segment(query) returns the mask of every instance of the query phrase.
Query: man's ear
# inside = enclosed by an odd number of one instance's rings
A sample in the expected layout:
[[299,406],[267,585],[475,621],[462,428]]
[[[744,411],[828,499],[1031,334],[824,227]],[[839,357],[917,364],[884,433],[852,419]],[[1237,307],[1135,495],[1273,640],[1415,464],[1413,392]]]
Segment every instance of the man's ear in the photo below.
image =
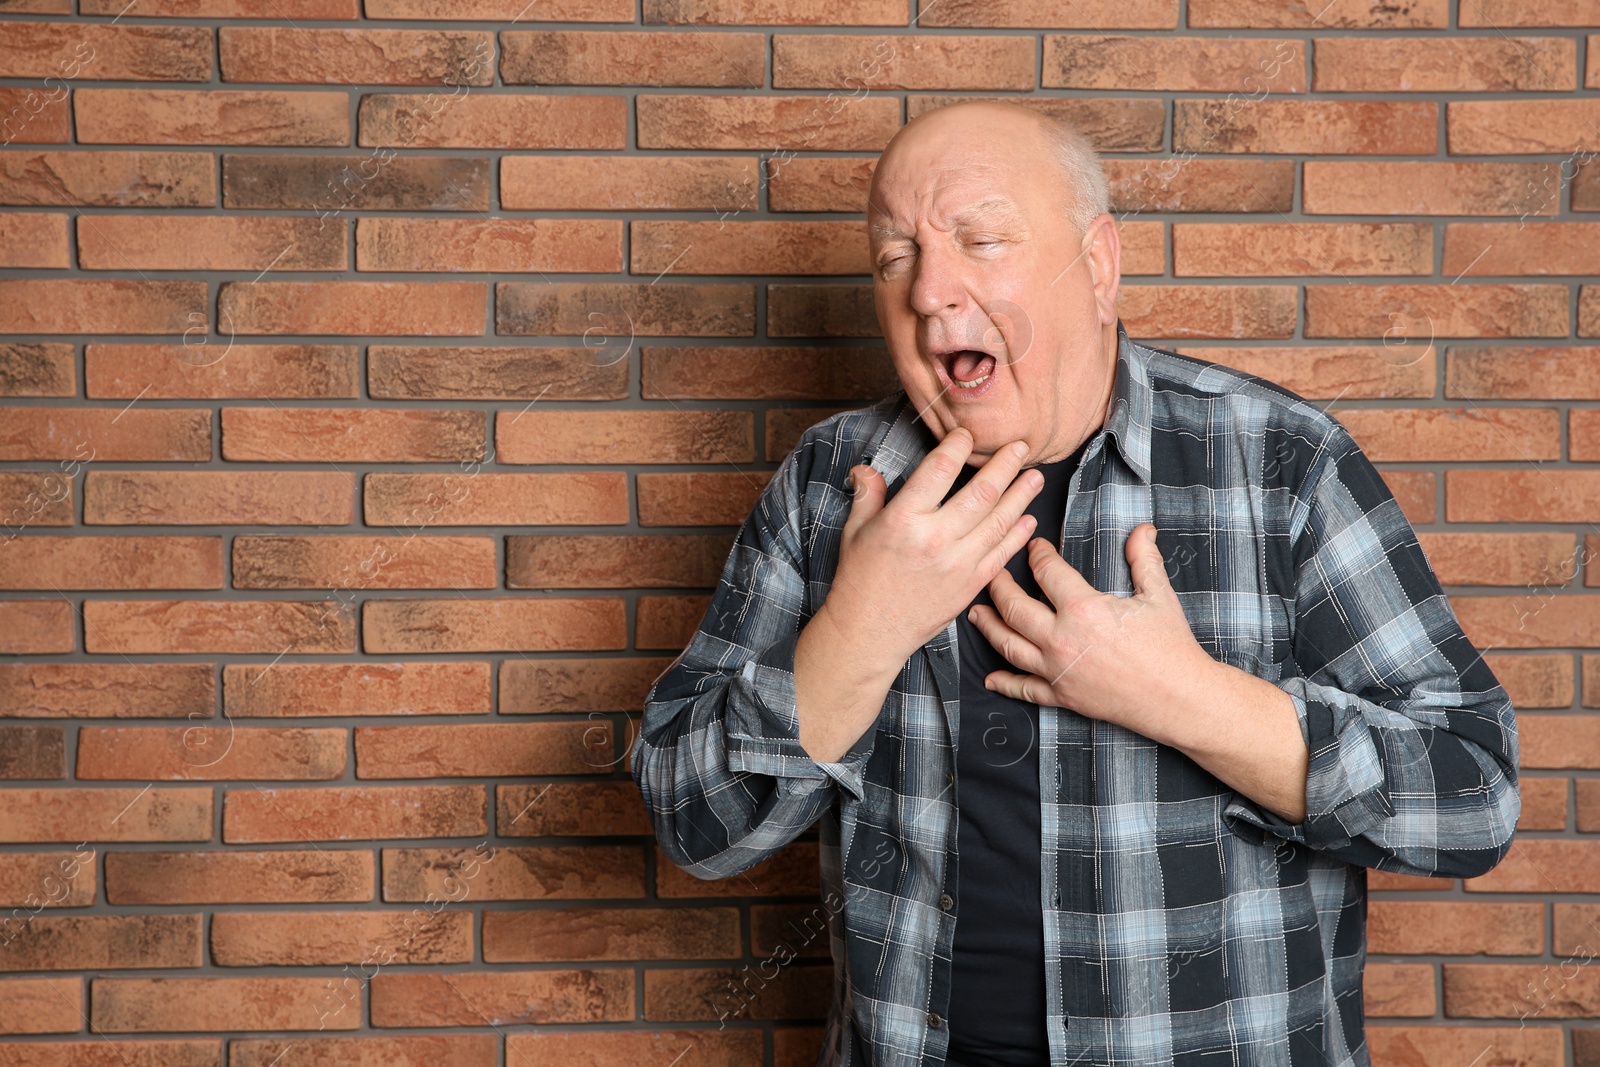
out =
[[1108,212],[1097,216],[1091,223],[1083,238],[1082,252],[1088,263],[1101,324],[1108,324],[1117,321],[1116,303],[1120,284],[1120,233],[1114,215]]

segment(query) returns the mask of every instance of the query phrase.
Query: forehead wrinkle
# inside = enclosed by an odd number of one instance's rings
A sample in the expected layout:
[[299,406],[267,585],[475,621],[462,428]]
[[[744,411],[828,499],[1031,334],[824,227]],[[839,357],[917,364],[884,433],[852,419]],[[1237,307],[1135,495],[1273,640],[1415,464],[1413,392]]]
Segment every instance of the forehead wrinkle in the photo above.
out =
[[[1022,222],[1020,210],[1011,198],[1001,193],[991,193],[970,204],[942,213],[930,203],[926,212],[934,229],[949,229],[965,225],[980,224],[1021,226]],[[907,236],[893,217],[895,213],[884,206],[880,201],[874,199],[869,202],[869,211],[882,216],[890,216],[889,220],[869,223],[869,237],[883,242]],[[917,201],[933,201],[950,189],[949,185],[925,194],[914,194]]]

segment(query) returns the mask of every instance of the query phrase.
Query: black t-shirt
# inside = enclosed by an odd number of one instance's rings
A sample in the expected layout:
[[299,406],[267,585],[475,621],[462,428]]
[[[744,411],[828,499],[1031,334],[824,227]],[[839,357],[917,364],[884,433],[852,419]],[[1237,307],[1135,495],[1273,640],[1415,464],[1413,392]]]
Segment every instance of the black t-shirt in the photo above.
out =
[[[958,618],[960,734],[956,763],[957,859],[951,892],[957,902],[948,1024],[950,1039],[947,1067],[1048,1067],[1041,874],[1041,803],[1039,783],[1038,706],[984,688],[984,676],[995,670],[1026,673],[1002,657],[963,613]],[[1025,510],[1038,520],[1033,536],[1059,543],[1069,485],[1085,448],[1082,444],[1069,458],[1039,465],[1046,482]],[[1007,561],[1007,571],[1029,595],[1049,605],[1033,576],[1026,545]],[[964,465],[950,491],[950,496],[967,483],[978,468]],[[994,605],[986,586],[972,603]]]

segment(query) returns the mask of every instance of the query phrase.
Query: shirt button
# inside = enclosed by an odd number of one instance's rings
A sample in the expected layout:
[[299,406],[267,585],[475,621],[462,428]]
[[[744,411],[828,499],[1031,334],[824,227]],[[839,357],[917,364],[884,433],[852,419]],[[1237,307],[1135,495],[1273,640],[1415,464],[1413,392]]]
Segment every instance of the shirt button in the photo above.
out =
[[946,911],[950,910],[954,902],[952,897],[947,893],[941,893],[939,900],[940,908]]
[[928,1017],[928,1023],[931,1028],[937,1029],[941,1027],[942,1023],[942,1016],[938,1013],[930,1013]]

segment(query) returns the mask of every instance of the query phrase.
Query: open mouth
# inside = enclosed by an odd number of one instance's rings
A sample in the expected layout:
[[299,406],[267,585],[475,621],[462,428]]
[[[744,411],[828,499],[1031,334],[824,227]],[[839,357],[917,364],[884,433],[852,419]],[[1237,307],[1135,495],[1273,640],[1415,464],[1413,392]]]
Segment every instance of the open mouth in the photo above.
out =
[[946,376],[956,389],[975,389],[983,385],[993,373],[997,363],[996,359],[992,354],[978,350],[964,349],[945,353],[939,357],[944,368]]

